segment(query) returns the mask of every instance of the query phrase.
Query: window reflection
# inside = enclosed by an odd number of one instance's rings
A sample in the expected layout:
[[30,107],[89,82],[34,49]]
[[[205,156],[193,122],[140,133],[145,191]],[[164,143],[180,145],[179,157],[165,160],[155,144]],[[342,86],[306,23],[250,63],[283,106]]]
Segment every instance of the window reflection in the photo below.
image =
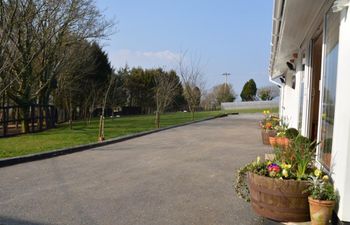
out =
[[323,86],[322,87],[323,94],[321,108],[320,147],[320,152],[319,159],[329,168],[331,163],[332,141],[333,135],[334,117],[336,97],[337,64],[338,62],[338,50],[339,28],[339,22],[340,20],[339,13],[334,13],[330,11],[326,15],[325,34],[325,42],[324,67],[324,71],[322,79]]

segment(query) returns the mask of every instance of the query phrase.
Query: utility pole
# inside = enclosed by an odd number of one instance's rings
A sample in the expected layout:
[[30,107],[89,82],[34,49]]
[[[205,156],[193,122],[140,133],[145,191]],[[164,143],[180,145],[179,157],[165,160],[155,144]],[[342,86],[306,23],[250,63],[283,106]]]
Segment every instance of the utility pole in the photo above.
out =
[[221,75],[225,76],[225,90],[224,90],[226,94],[227,84],[227,80],[228,76],[232,75],[231,74],[227,72],[226,72]]

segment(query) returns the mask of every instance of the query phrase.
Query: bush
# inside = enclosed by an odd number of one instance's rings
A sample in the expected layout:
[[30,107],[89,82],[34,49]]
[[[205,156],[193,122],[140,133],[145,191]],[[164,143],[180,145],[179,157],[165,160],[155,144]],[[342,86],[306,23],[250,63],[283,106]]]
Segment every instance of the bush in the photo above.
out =
[[290,139],[294,139],[299,135],[299,131],[297,129],[293,128],[288,128],[285,132],[285,134],[286,138]]

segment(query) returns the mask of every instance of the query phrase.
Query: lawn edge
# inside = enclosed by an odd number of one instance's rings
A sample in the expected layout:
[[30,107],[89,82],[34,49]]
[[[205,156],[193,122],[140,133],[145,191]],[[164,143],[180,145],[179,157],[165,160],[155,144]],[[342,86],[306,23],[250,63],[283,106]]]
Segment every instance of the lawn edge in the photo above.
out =
[[150,130],[122,136],[114,138],[109,139],[103,142],[100,142],[80,145],[72,147],[63,148],[55,150],[40,153],[36,153],[28,155],[21,156],[8,158],[0,159],[0,168],[28,162],[46,159],[59,156],[64,155],[70,154],[86,150],[97,147],[99,147],[120,142],[136,138],[155,133],[179,127],[186,126],[192,124],[206,121],[228,116],[229,115],[238,115],[238,113],[232,113],[228,114],[227,113],[202,119],[179,124],[157,129]]

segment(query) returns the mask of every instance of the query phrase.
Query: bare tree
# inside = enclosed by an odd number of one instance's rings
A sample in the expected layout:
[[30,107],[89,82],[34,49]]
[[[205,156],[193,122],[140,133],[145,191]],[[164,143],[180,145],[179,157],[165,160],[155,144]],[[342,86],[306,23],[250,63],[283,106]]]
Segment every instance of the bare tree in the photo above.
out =
[[202,73],[200,69],[200,62],[201,64],[200,58],[195,60],[192,56],[189,60],[186,57],[186,52],[180,57],[179,62],[179,73],[182,80],[182,84],[184,89],[184,95],[187,102],[188,106],[189,109],[192,114],[192,120],[194,120],[194,114],[200,103],[201,95],[201,91],[204,90],[204,83],[202,77]]
[[99,132],[98,141],[102,142],[103,141],[105,140],[104,130],[105,120],[105,110],[108,98],[111,88],[112,87],[116,80],[116,78],[114,74],[113,74],[111,75],[110,76],[110,80],[108,85],[106,89],[105,89],[103,102],[102,107],[102,111],[100,117],[99,128]]
[[260,99],[266,101],[270,101],[274,99],[275,97],[279,96],[280,92],[279,88],[277,86],[273,85],[274,86],[267,86],[259,88],[257,92]]
[[155,89],[156,112],[156,117],[155,121],[157,129],[158,128],[160,128],[160,114],[163,113],[166,108],[174,101],[174,97],[175,97],[177,93],[176,91],[179,85],[180,85],[177,78],[175,71],[171,71],[168,73],[162,73],[162,71],[154,77],[156,86]]
[[[112,22],[106,21],[92,0],[57,0],[53,1],[45,0],[14,0],[12,1],[0,0],[1,13],[0,16],[0,23],[6,26],[0,26],[0,47],[2,55],[0,59],[0,75],[7,84],[3,88],[12,101],[18,104],[21,108],[21,112],[23,119],[23,123],[22,130],[27,133],[29,129],[28,125],[29,105],[37,103],[47,105],[50,100],[50,96],[55,87],[55,82],[62,73],[67,62],[67,52],[74,43],[84,40],[92,40],[108,36],[107,30],[112,26]],[[8,61],[3,61],[4,57]]]

